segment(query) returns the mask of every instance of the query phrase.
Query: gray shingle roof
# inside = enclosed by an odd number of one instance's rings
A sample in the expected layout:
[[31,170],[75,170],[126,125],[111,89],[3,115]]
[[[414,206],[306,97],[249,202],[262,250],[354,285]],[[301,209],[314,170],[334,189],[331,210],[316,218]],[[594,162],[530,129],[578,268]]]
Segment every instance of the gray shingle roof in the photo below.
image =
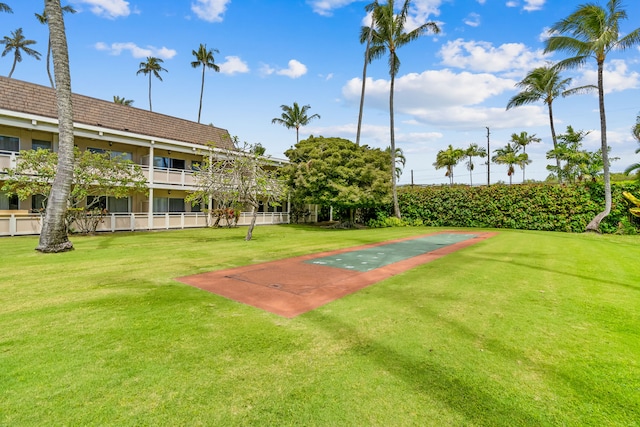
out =
[[[104,127],[106,132],[110,129],[135,133],[153,137],[204,145],[210,142],[214,142],[216,147],[225,148],[232,148],[231,139],[227,130],[137,108],[81,95],[73,94],[74,122],[81,124]],[[57,119],[57,111],[55,90],[49,87],[0,76],[0,108],[13,111],[53,118]]]

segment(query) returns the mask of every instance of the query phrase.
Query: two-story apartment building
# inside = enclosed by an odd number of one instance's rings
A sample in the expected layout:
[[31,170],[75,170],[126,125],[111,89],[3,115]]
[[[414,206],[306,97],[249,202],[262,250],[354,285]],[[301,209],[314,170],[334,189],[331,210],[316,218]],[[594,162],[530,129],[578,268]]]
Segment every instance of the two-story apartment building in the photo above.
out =
[[[80,95],[73,94],[75,145],[81,150],[108,151],[125,157],[140,165],[147,180],[148,195],[134,194],[121,199],[108,198],[104,201],[109,214],[99,230],[148,230],[207,226],[206,215],[200,211],[202,207],[185,203],[185,198],[189,191],[195,190],[193,171],[202,160],[203,155],[216,155],[218,148],[230,148],[232,143],[227,130],[178,118]],[[20,160],[20,151],[40,148],[58,151],[58,125],[55,89],[0,76],[0,186],[5,168],[13,168]],[[42,196],[34,195],[31,199],[21,201],[0,191],[0,236],[40,233],[40,215],[34,212],[41,204]],[[288,205],[284,203],[275,209],[265,205],[258,218],[258,225],[289,222]],[[240,222],[244,223],[248,214],[244,212]],[[285,160],[274,160],[277,165]]]

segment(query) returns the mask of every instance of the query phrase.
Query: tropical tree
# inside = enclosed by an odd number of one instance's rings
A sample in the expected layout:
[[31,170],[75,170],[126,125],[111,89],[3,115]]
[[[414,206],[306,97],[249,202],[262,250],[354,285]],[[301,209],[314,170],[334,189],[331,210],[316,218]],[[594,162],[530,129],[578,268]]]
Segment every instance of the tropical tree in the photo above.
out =
[[556,146],[546,154],[548,159],[555,159],[560,163],[560,167],[553,165],[547,165],[547,169],[557,177],[560,182],[564,181],[574,183],[581,179],[584,166],[590,161],[590,156],[587,151],[582,149],[582,142],[584,138],[590,132],[581,130],[576,131],[569,125],[566,132],[557,136],[558,142]]
[[[52,88],[54,87],[54,82],[52,77],[50,67],[51,41],[49,36],[48,43],[46,61],[46,67],[49,80]],[[46,10],[41,14],[35,13],[36,19],[42,24],[47,25],[47,17]],[[68,5],[61,8],[63,13],[76,13],[76,10],[72,6]]]
[[113,97],[113,102],[117,104],[128,106],[130,106],[132,105],[134,101],[130,99],[126,99],[125,97],[122,97],[115,95]]
[[198,50],[192,50],[192,53],[197,60],[191,62],[191,67],[196,68],[202,65],[202,78],[199,104],[198,117],[198,123],[200,123],[203,96],[205,77],[205,72],[207,68],[212,69],[216,72],[220,71],[219,66],[215,62],[213,53],[219,53],[218,49],[207,49],[206,44],[200,44]]
[[152,112],[151,83],[151,77],[154,76],[162,82],[162,78],[160,75],[161,71],[168,72],[160,65],[164,62],[162,59],[155,57],[147,57],[146,61],[141,62],[139,65],[139,69],[136,74],[142,73],[149,76],[149,82],[148,86],[149,96],[149,108]]
[[[538,67],[528,73],[523,80],[515,85],[523,90],[510,99],[507,105],[507,110],[512,108],[542,101],[547,105],[553,146],[557,149],[557,140],[553,115],[553,101],[560,96],[564,97],[593,90],[596,86],[590,85],[582,86],[577,88],[567,89],[573,79],[569,78],[562,78],[559,69],[553,66]],[[556,159],[556,166],[560,169],[560,160]]]
[[468,159],[466,163],[467,170],[469,170],[470,176],[470,185],[473,186],[472,176],[475,165],[472,158],[477,157],[483,158],[487,156],[486,148],[481,147],[477,144],[471,143],[467,149],[465,150],[463,155]]
[[5,45],[4,49],[1,56],[3,57],[9,53],[14,52],[14,59],[12,67],[8,75],[10,79],[18,62],[22,62],[22,53],[24,52],[26,55],[31,56],[39,60],[41,55],[39,52],[29,47],[30,45],[37,44],[35,40],[26,39],[23,33],[22,27],[16,30],[11,32],[11,37],[5,35],[1,41],[0,39],[0,44]]
[[310,116],[307,115],[307,111],[311,108],[310,105],[304,105],[301,109],[297,102],[293,102],[293,106],[281,105],[283,112],[280,118],[276,118],[272,119],[272,124],[280,124],[289,129],[296,128],[296,145],[299,141],[299,128],[308,124],[312,119],[320,119],[320,115],[314,114]]
[[507,173],[509,177],[509,183],[512,184],[512,177],[515,172],[515,165],[519,166],[522,168],[531,162],[526,153],[520,153],[520,147],[514,144],[507,143],[505,147],[496,149],[492,158],[492,161],[497,164],[507,165]]
[[[395,156],[396,160],[395,167],[396,179],[400,179],[401,176],[404,168],[406,164],[406,158],[404,154],[402,149],[400,147],[396,147],[396,152]],[[391,155],[390,152],[390,147],[385,148],[385,152]],[[358,144],[356,143],[356,145],[360,145]]]
[[453,169],[460,161],[465,155],[465,151],[461,149],[457,148],[453,148],[451,143],[446,150],[441,150],[437,153],[436,162],[433,163],[433,166],[437,169],[445,168],[446,170],[445,176],[449,178],[451,186],[453,183]]
[[[511,142],[517,146],[522,148],[524,154],[526,152],[526,146],[532,143],[540,143],[541,139],[534,134],[530,135],[524,131],[519,134],[513,133],[511,136]],[[524,163],[522,167],[523,175],[523,184],[525,181],[525,167]]]
[[603,172],[605,196],[605,209],[596,215],[586,228],[587,231],[598,231],[600,223],[610,212],[612,203],[608,152],[606,118],[604,99],[604,64],[608,54],[614,50],[624,50],[640,44],[640,27],[621,37],[619,27],[621,20],[627,19],[627,13],[622,8],[622,0],[608,0],[605,7],[591,3],[581,5],[572,14],[553,25],[550,30],[553,35],[545,41],[545,53],[557,51],[564,52],[572,56],[559,62],[557,66],[561,69],[581,67],[590,59],[595,59],[597,66],[598,94],[600,117],[601,149],[603,160]]
[[400,61],[397,55],[397,50],[430,31],[437,34],[441,31],[435,22],[428,22],[408,32],[405,31],[405,26],[408,16],[411,0],[405,0],[399,14],[395,14],[395,5],[393,0],[388,0],[386,4],[372,3],[371,7],[373,18],[371,27],[362,27],[360,38],[361,43],[371,38],[371,43],[367,58],[368,62],[389,55],[390,93],[389,99],[390,121],[391,172],[393,207],[394,205],[394,214],[397,218],[401,217],[397,194],[395,167],[396,163],[395,158],[394,107],[394,92],[395,78],[400,68]]
[[[366,84],[367,66],[369,61],[368,58],[372,35],[370,30],[367,36],[366,43],[364,58],[363,70],[362,79],[361,94],[359,108],[359,113],[357,126],[356,139],[356,145],[359,145],[360,141],[361,129],[363,113],[364,101]],[[377,0],[373,0],[375,1],[368,5],[364,7],[367,12],[372,12],[373,10],[378,4]],[[374,18],[372,13],[371,20],[371,29],[374,25]]]
[[67,208],[73,180],[74,154],[73,113],[71,83],[67,42],[60,0],[45,0],[45,9],[49,30],[53,59],[58,115],[58,127],[59,141],[58,160],[56,172],[48,199],[48,204],[41,232],[37,250],[43,252],[59,252],[71,250],[73,246],[67,236],[66,218]]
[[11,7],[4,3],[0,3],[0,12],[13,13]]
[[[640,180],[640,162],[636,162],[626,168],[624,173],[628,175],[632,172],[637,171],[636,177]],[[636,123],[632,129],[632,133],[635,139],[640,143],[640,113],[636,119]],[[635,150],[636,155],[640,153],[640,147]]]

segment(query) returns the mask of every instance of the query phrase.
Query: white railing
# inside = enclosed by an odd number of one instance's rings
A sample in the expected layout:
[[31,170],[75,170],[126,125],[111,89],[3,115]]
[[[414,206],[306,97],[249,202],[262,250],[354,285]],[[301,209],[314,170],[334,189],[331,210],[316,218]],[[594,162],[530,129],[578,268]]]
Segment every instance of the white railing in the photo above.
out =
[[[192,187],[196,184],[193,172],[194,171],[188,170],[165,168],[157,168],[153,167],[153,180],[155,184],[168,184],[183,187]],[[149,166],[140,165],[143,173],[148,182],[150,181],[149,177],[150,175]]]
[[[196,228],[208,227],[206,213],[154,213],[150,222],[148,213],[109,213],[98,227],[97,231],[104,232],[158,230]],[[40,214],[0,214],[0,236],[36,235],[41,232],[42,220]],[[282,212],[257,213],[256,225],[271,225],[289,223],[289,214]],[[251,212],[242,212],[238,225],[245,226],[251,224]]]

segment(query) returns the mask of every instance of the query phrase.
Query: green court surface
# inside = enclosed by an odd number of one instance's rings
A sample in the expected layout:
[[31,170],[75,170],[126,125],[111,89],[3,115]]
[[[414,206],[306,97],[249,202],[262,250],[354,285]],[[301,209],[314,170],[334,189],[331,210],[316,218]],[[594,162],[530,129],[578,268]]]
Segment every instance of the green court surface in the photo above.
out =
[[304,262],[308,263],[364,272],[365,272],[423,254],[457,243],[473,238],[478,237],[473,234],[443,233],[405,241],[391,243],[369,248],[355,250],[334,255],[311,259]]

